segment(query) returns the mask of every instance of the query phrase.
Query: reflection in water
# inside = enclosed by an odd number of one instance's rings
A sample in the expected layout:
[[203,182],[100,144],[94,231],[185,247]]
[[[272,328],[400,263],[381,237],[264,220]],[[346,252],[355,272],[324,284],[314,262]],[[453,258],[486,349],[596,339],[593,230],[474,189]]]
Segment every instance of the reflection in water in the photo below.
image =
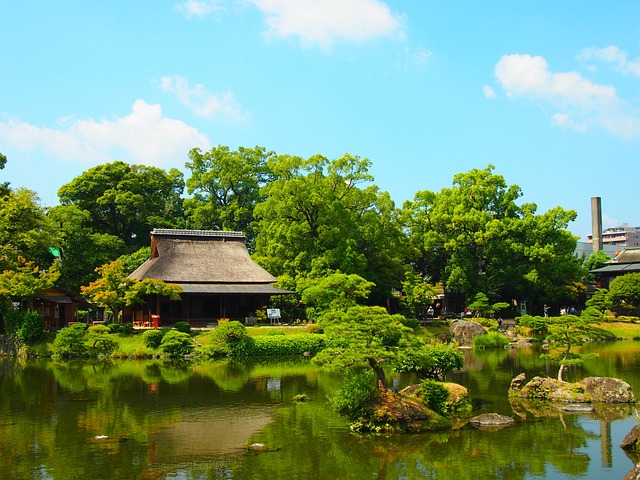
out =
[[[77,362],[30,361],[21,364],[0,359],[0,462],[3,466],[3,478],[22,479],[132,479],[199,478],[254,479],[432,478],[461,480],[483,478],[621,478],[634,464],[618,446],[635,422],[632,405],[594,405],[595,411],[588,414],[566,413],[560,406],[523,399],[509,401],[506,394],[512,377],[524,371],[529,377],[546,371],[553,375],[553,367],[539,359],[538,351],[528,350],[466,352],[466,367],[449,378],[468,387],[477,408],[472,414],[492,412],[515,417],[517,425],[495,432],[484,432],[465,424],[449,432],[407,435],[357,435],[350,432],[344,419],[334,415],[326,399],[342,381],[342,375],[323,372],[305,358],[252,360],[198,365],[163,363],[159,361]],[[621,377],[637,390],[640,385],[640,343],[599,344],[603,350],[601,357],[569,373],[576,376],[603,375]],[[402,388],[416,379],[393,375],[394,387]],[[266,452],[247,451],[246,445],[257,442],[265,445]],[[312,400],[298,403],[292,399],[302,393]]]

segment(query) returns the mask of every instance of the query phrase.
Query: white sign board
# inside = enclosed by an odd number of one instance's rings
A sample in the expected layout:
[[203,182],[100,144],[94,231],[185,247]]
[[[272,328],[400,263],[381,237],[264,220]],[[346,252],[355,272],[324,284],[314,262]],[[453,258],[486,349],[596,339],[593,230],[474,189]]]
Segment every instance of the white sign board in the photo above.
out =
[[267,309],[267,317],[271,319],[277,319],[281,318],[280,309]]

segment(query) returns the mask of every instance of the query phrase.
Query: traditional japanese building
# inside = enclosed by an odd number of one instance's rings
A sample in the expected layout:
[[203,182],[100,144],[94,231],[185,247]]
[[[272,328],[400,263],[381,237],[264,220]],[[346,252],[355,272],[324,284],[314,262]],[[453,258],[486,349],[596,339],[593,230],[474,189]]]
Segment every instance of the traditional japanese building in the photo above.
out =
[[248,322],[255,317],[257,311],[269,306],[270,297],[295,293],[272,286],[277,279],[251,259],[247,249],[244,235],[240,232],[226,231],[155,229],[151,232],[151,257],[131,274],[130,278],[140,280],[151,278],[178,285],[182,288],[181,301],[171,301],[165,297],[150,294],[145,305],[125,309],[124,318],[136,322],[148,322],[153,325],[154,316],[159,314],[159,325],[172,325],[179,321],[187,321],[193,326],[203,326],[217,322],[220,318]]
[[42,315],[47,330],[58,330],[72,322],[78,321],[78,310],[90,310],[91,306],[85,299],[68,291],[53,287],[45,290],[38,293],[33,302],[33,308]]
[[635,273],[640,272],[640,247],[634,247],[632,248],[625,248],[613,259],[608,261],[606,265],[600,268],[592,270],[589,272],[595,274],[596,280],[596,284],[598,288],[608,288],[611,280],[618,276],[630,273]]

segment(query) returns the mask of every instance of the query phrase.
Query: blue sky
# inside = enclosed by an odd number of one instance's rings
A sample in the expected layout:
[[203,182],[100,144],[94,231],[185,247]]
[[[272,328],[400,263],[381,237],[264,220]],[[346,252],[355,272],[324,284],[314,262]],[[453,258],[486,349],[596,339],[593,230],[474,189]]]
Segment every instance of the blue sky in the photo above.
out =
[[7,167],[0,172],[0,180],[36,191],[44,205],[56,205],[58,188],[92,166],[116,160],[183,170],[190,148],[261,146],[279,153],[307,157],[318,153],[334,159],[348,153],[371,159],[375,183],[400,205],[420,190],[438,191],[451,185],[453,174],[493,164],[496,172],[523,189],[523,202],[537,203],[539,214],[557,206],[578,211],[578,218],[569,228],[583,239],[590,231],[590,197],[602,196],[603,226],[640,225],[637,184],[640,168],[640,3],[636,1],[556,0],[437,1],[423,0],[139,0],[134,2],[30,1],[0,1],[0,151],[8,157]]

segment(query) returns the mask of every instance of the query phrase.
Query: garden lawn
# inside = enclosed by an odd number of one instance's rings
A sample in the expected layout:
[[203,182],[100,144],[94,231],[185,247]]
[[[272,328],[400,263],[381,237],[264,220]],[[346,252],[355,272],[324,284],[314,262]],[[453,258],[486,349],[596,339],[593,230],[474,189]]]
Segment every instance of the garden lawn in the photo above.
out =
[[595,326],[612,333],[616,338],[630,339],[639,338],[640,336],[640,324],[628,322],[604,322]]

